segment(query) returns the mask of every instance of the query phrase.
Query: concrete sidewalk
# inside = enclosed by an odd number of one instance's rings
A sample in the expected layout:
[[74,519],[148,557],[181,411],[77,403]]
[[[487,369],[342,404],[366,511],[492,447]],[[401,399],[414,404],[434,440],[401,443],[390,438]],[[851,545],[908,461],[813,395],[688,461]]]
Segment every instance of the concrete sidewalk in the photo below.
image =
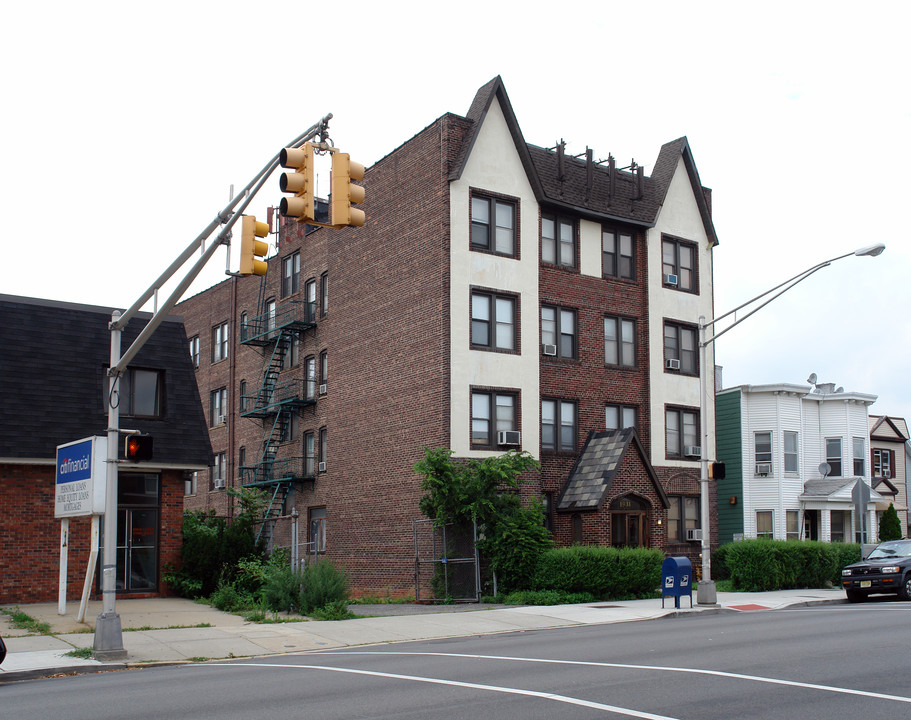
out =
[[11,628],[9,615],[0,614],[0,633],[7,645],[8,657],[0,666],[0,683],[64,673],[87,672],[153,664],[268,655],[348,647],[370,644],[466,636],[651,619],[675,613],[718,611],[758,611],[798,605],[846,601],[842,589],[813,589],[754,593],[718,593],[718,606],[689,606],[688,598],[681,598],[681,610],[674,607],[674,598],[655,599],[553,606],[427,605],[356,605],[351,608],[355,614],[371,616],[345,621],[307,621],[279,623],[253,623],[235,615],[181,598],[119,600],[116,605],[123,629],[123,643],[129,657],[125,661],[105,662],[66,655],[74,650],[93,647],[95,618],[101,611],[101,602],[89,603],[84,624],[76,622],[78,603],[67,604],[67,615],[58,615],[56,603],[22,605],[17,608],[39,622],[47,622],[52,632],[39,635]]

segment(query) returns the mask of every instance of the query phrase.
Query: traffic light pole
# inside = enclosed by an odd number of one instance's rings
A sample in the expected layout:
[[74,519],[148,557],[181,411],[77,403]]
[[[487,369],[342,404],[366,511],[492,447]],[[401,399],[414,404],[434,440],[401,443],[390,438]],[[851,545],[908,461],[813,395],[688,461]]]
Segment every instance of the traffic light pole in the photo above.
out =
[[[106,479],[102,567],[102,613],[97,616],[94,639],[94,656],[100,660],[117,660],[127,657],[123,644],[121,619],[116,611],[117,501],[118,482],[119,400],[120,378],[131,361],[180,299],[218,248],[230,242],[231,229],[274,170],[278,165],[280,154],[276,154],[270,162],[254,177],[241,194],[232,200],[137,301],[123,314],[114,310],[110,324],[111,342],[108,396],[106,400],[108,411]],[[189,259],[219,225],[225,226],[196,262],[166,301],[154,314],[152,318],[125,353],[121,354],[121,332],[145,304]],[[324,139],[328,131],[330,113],[285,147],[300,145],[319,135]]]

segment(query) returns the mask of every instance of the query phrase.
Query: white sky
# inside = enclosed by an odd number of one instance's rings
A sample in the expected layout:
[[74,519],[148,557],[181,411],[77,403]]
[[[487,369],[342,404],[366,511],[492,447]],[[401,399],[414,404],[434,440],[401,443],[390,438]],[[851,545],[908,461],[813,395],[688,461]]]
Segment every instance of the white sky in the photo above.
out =
[[[447,6],[426,2],[178,2],[49,2],[5,5],[0,56],[4,129],[0,137],[0,197],[6,249],[0,292],[108,306],[129,307],[228,201],[229,185],[239,190],[288,142],[330,111],[332,141],[368,167],[446,112],[465,115],[478,87],[501,74],[527,142],[550,147],[563,137],[574,155],[592,146],[596,159],[611,153],[624,164],[634,157],[650,173],[662,143],[687,135],[704,185],[713,188],[714,220],[721,244],[715,253],[716,311],[720,314],[820,261],[878,242],[888,245],[880,258],[845,258],[816,275],[717,341],[717,362],[724,366],[724,385],[804,381],[811,372],[846,389],[880,395],[870,413],[911,417],[911,318],[911,246],[908,228],[895,219],[908,206],[911,115],[911,5],[905,1],[752,3],[467,1]],[[276,174],[250,208],[260,216],[280,198]],[[194,292],[224,279],[225,256],[218,252]]]

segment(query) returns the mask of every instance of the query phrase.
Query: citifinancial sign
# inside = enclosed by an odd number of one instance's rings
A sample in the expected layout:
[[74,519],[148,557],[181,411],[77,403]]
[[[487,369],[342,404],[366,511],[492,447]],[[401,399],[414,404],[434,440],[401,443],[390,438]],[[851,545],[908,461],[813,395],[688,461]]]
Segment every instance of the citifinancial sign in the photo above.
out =
[[59,518],[98,514],[103,514],[106,483],[105,463],[107,452],[107,438],[102,436],[83,439],[57,447],[55,495],[55,517]]

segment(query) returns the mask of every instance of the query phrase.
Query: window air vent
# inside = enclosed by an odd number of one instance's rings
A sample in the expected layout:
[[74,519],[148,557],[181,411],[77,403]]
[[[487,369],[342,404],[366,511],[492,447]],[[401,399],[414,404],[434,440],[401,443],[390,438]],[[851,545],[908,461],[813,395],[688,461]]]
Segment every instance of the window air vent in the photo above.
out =
[[701,446],[686,446],[684,450],[685,456],[690,457],[701,457]]
[[676,287],[678,284],[678,276],[675,274],[666,274],[664,277],[664,281],[665,285],[674,286]]
[[548,356],[557,356],[557,346],[553,344],[543,344],[542,349],[543,355]]
[[702,541],[702,530],[694,528],[688,528],[686,531],[686,541]]
[[765,476],[771,473],[771,463],[756,463],[755,470],[755,474],[761,476]]
[[666,360],[666,369],[673,370],[680,370],[680,360],[675,358],[670,358]]

